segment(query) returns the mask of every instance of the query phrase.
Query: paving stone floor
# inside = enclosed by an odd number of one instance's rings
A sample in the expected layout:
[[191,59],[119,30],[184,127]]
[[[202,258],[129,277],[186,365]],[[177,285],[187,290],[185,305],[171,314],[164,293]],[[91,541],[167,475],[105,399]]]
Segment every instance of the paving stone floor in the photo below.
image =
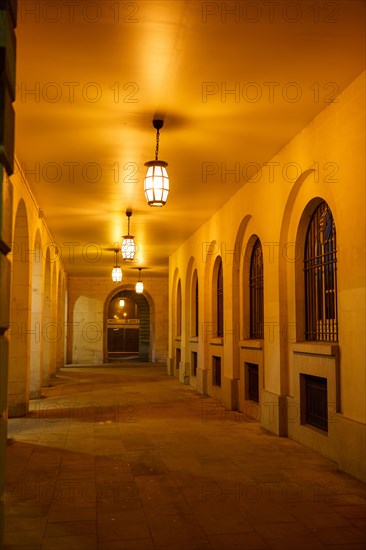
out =
[[31,411],[26,418],[10,420],[7,462],[5,550],[321,550],[366,550],[366,501],[365,484],[339,471],[333,462],[286,438],[279,438],[263,430],[258,423],[239,413],[225,411],[216,400],[199,393],[165,374],[165,367],[149,364],[124,364],[124,366],[62,369],[40,399],[31,402]]

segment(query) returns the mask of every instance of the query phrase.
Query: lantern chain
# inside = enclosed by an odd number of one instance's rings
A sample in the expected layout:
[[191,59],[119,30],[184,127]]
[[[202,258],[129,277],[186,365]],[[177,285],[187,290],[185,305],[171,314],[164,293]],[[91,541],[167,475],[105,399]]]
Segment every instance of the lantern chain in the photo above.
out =
[[157,129],[156,140],[156,145],[155,156],[155,160],[158,160],[159,141],[160,139],[160,131],[161,130]]

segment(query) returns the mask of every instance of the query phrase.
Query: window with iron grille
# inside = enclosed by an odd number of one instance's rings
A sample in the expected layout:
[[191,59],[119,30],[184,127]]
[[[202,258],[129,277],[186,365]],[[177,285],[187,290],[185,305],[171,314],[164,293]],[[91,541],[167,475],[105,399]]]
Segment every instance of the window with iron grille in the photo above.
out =
[[176,348],[176,357],[175,368],[178,369],[179,369],[179,365],[181,361],[181,350],[180,348]]
[[309,375],[301,375],[304,377],[305,393],[305,422],[324,431],[328,432],[328,416],[327,393],[327,379],[325,378]]
[[196,352],[191,352],[191,371],[193,376],[196,376],[198,363],[198,353]]
[[250,363],[246,363],[247,371],[247,395],[248,399],[253,400],[251,401],[259,402],[259,368],[257,364]]
[[249,282],[250,288],[250,339],[262,339],[264,336],[264,309],[263,286],[263,260],[261,243],[259,239],[257,239],[254,244],[251,257],[250,266],[250,278]]
[[216,305],[217,309],[217,337],[223,337],[223,276],[222,261],[220,257],[219,261],[217,275],[217,295],[216,293],[217,301]]
[[195,286],[194,307],[194,336],[198,336],[199,332],[198,333],[199,327],[199,298],[198,287],[198,283],[197,274],[196,276]]
[[179,279],[177,290],[177,298],[176,319],[176,335],[179,336],[181,335],[182,322],[182,302],[181,287],[181,283]]
[[330,209],[326,202],[322,202],[317,208],[313,214],[309,224],[306,237],[304,261],[305,283],[305,339],[309,341],[338,341],[337,297],[336,248],[336,232],[333,217]]
[[221,357],[216,356],[212,356],[212,381],[213,385],[217,386],[221,386]]

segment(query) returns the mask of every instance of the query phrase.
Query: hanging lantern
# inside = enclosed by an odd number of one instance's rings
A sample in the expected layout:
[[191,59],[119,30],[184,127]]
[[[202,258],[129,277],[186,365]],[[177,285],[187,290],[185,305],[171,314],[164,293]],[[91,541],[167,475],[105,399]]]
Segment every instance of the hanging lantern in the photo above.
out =
[[148,167],[144,183],[144,189],[146,200],[150,206],[164,206],[167,200],[169,192],[169,179],[166,168],[169,164],[164,161],[158,160],[159,141],[160,135],[160,130],[163,126],[163,120],[153,120],[153,125],[157,132],[156,137],[156,141],[155,160],[149,161],[144,164]]
[[143,268],[138,268],[139,270],[139,277],[138,281],[137,281],[135,286],[135,290],[137,294],[142,294],[144,289],[144,285],[142,281],[140,279],[141,273],[141,269]]
[[128,219],[128,234],[124,236],[122,241],[121,250],[122,256],[124,260],[133,260],[135,255],[136,247],[134,239],[134,236],[130,235],[130,218],[132,215],[132,211],[129,210],[125,212]]
[[118,264],[117,255],[118,249],[116,249],[115,252],[115,265],[112,270],[112,281],[117,283],[122,281],[122,270],[120,266]]

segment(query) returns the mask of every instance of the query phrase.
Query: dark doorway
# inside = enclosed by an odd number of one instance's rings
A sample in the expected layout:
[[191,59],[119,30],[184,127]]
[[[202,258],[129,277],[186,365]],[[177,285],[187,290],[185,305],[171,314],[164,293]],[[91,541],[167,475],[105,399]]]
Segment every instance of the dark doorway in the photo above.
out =
[[150,308],[147,300],[143,295],[139,295],[130,290],[122,290],[109,301],[107,311],[107,346],[108,362],[132,361],[136,360],[141,361],[149,361],[150,334]]
[[114,326],[108,326],[108,351],[109,355],[130,353],[135,354],[139,354],[139,328],[134,328],[127,326]]

